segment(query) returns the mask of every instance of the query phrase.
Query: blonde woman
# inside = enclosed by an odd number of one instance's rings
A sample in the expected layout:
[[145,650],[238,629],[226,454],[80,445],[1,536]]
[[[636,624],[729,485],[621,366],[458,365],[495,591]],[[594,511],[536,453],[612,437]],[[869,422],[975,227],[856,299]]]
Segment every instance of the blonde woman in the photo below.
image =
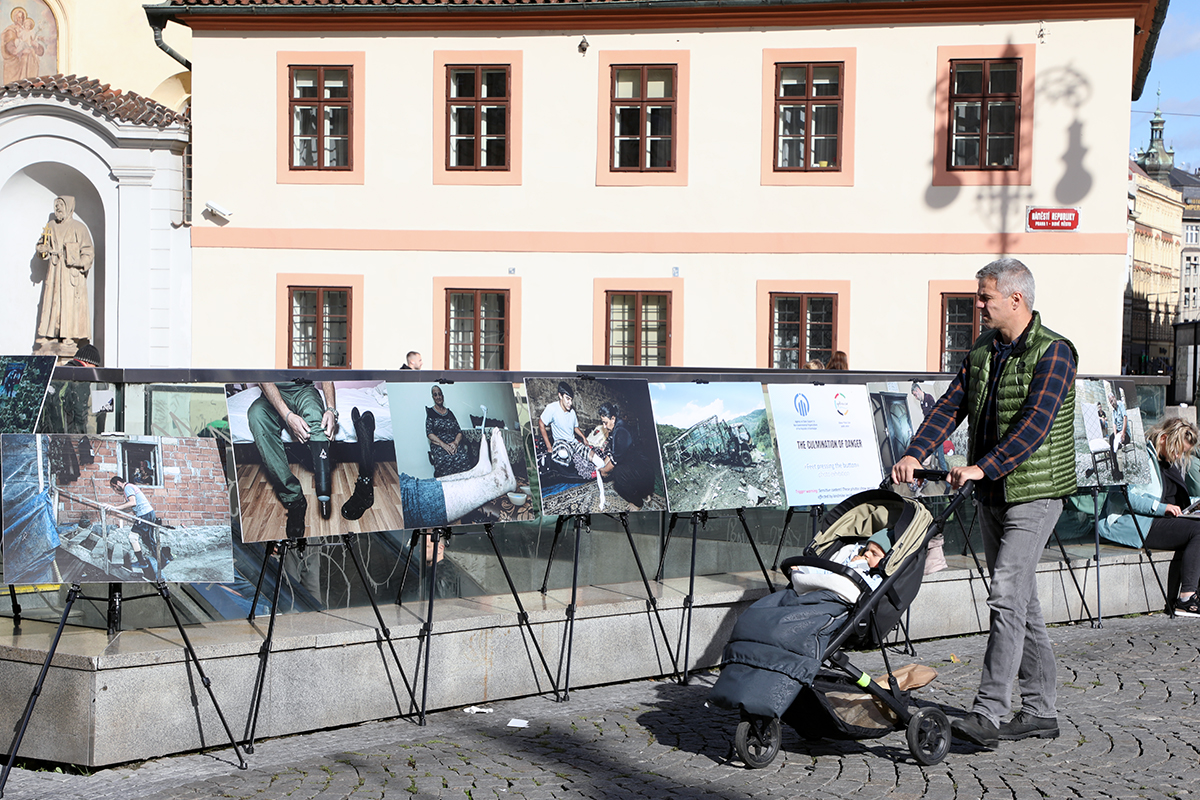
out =
[[1184,476],[1188,459],[1200,440],[1200,430],[1190,422],[1175,418],[1166,421],[1152,429],[1147,436],[1147,448],[1151,463],[1150,480],[1147,484],[1129,487],[1129,503],[1127,507],[1121,495],[1110,494],[1105,516],[1100,521],[1100,532],[1107,540],[1134,547],[1141,547],[1138,527],[1145,536],[1145,546],[1154,550],[1172,550],[1175,554],[1170,567],[1168,584],[1180,587],[1174,605],[1175,613],[1184,616],[1200,616],[1200,598],[1196,594],[1200,580],[1200,519],[1181,517],[1182,512],[1190,503]]

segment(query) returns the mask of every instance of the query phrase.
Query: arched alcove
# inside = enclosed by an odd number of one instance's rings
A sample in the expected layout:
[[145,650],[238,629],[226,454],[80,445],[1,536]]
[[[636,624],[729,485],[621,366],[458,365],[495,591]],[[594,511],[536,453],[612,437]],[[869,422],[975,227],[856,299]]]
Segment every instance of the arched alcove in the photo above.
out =
[[73,196],[76,202],[75,216],[89,228],[95,248],[95,258],[88,277],[89,308],[92,320],[92,340],[104,354],[106,247],[105,209],[99,191],[87,177],[69,165],[51,162],[32,163],[16,172],[0,188],[0,226],[6,246],[0,250],[0,281],[5,288],[0,294],[0,317],[7,321],[0,328],[0,352],[15,353],[30,352],[33,346],[47,265],[37,254],[35,248],[48,222],[52,221],[54,198],[65,195]]

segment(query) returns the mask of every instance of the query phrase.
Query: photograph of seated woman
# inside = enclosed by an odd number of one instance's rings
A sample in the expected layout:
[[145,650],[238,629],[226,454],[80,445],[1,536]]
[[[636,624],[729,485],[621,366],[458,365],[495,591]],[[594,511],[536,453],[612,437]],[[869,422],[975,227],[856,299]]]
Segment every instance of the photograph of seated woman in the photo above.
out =
[[1174,551],[1168,577],[1168,586],[1177,593],[1174,605],[1176,614],[1200,617],[1200,598],[1196,594],[1200,580],[1200,520],[1180,515],[1191,502],[1186,487],[1185,471],[1193,450],[1200,441],[1200,431],[1190,422],[1175,417],[1155,427],[1147,434],[1147,448],[1151,464],[1149,483],[1129,486],[1129,506],[1121,494],[1111,492],[1099,523],[1101,536],[1110,541],[1133,547],[1140,547],[1139,526],[1148,549]]
[[630,511],[639,511],[646,499],[654,490],[656,465],[647,453],[643,443],[635,437],[626,423],[620,416],[620,406],[614,402],[604,402],[599,408],[600,424],[608,433],[607,446],[604,451],[605,461],[599,472],[603,479],[611,482],[619,495],[628,502]]
[[431,395],[434,405],[426,408],[425,432],[430,444],[430,457],[434,470],[434,477],[441,477],[466,471],[475,464],[474,455],[465,444],[462,430],[453,412],[445,406],[444,392],[440,386],[434,385],[431,389]]

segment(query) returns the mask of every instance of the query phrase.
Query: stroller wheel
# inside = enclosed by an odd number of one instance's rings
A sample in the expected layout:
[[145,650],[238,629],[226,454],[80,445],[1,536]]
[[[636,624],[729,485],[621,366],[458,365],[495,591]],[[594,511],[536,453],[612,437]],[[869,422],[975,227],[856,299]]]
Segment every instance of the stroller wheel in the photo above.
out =
[[734,743],[736,753],[750,769],[764,768],[772,762],[780,749],[782,737],[780,721],[776,718],[769,719],[764,717],[746,716],[737,726]]
[[910,751],[919,764],[928,766],[940,763],[948,753],[951,741],[951,729],[949,719],[940,708],[927,707],[919,710],[912,716],[907,726],[906,737]]

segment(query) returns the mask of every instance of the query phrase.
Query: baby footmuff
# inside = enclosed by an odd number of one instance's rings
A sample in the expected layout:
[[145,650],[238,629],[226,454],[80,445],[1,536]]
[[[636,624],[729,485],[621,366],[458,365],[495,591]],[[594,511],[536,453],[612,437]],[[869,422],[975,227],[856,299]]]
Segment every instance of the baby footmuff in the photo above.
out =
[[[917,501],[883,488],[857,493],[830,510],[819,521],[817,535],[801,556],[785,559],[780,566],[785,575],[791,572],[791,585],[757,600],[739,617],[723,654],[722,671],[707,700],[714,706],[742,712],[734,739],[735,752],[749,768],[767,767],[778,754],[782,737],[781,722],[786,722],[805,738],[869,739],[904,729],[911,754],[922,765],[938,764],[950,750],[950,720],[940,708],[925,707],[909,711],[910,689],[923,683],[891,667],[884,643],[916,596],[922,580],[928,542],[937,535],[970,492],[970,485],[963,488],[935,521],[929,510]],[[868,575],[830,559],[847,544],[861,544],[885,530],[892,546]],[[846,650],[880,648],[888,675],[885,686],[851,664]]]

